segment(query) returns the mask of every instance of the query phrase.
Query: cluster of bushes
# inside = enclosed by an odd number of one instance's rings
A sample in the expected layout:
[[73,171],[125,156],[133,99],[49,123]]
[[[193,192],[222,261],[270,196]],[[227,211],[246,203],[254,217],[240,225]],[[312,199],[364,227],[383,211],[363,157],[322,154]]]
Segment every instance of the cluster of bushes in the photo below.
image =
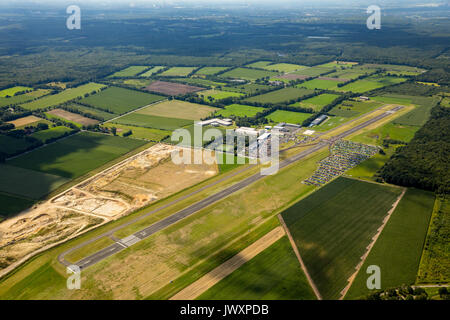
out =
[[[405,285],[399,288],[393,288],[382,291],[379,291],[372,293],[366,297],[366,300],[430,300],[431,298],[423,288],[414,288]],[[443,287],[439,289],[439,295],[441,299],[446,300],[450,300],[450,295],[447,288]]]

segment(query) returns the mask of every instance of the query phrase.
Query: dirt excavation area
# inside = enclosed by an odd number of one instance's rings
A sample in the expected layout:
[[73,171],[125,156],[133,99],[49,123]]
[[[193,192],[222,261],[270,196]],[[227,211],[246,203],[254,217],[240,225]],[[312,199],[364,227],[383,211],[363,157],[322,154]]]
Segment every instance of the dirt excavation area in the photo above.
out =
[[158,144],[100,173],[44,203],[38,205],[16,217],[0,223],[0,272],[7,267],[33,253],[58,242],[77,235],[95,226],[131,213],[155,201],[169,196],[218,174],[217,162],[213,154],[199,150],[199,157],[203,158],[202,164],[175,164],[172,160],[172,153],[176,152],[180,157],[184,155],[194,158],[194,150],[163,144]]

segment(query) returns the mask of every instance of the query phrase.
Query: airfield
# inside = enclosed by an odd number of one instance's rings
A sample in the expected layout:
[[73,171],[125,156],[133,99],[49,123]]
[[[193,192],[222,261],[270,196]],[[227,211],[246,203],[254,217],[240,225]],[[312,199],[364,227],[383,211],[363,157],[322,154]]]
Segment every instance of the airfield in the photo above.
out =
[[[100,81],[21,103],[21,108],[32,111],[45,108],[46,119],[26,116],[15,125],[32,125],[44,121],[62,121],[64,129],[69,122],[80,130],[63,134],[59,127],[50,127],[51,138],[36,149],[18,143],[0,169],[8,182],[2,186],[0,195],[8,199],[22,199],[24,207],[20,214],[2,213],[7,219],[0,223],[0,299],[357,299],[367,294],[364,284],[364,266],[394,256],[388,250],[412,200],[423,203],[416,214],[421,217],[414,233],[406,233],[401,241],[414,244],[415,249],[407,258],[408,276],[397,278],[415,283],[435,199],[433,195],[374,181],[374,175],[395,148],[387,146],[388,155],[379,153],[385,139],[410,139],[422,124],[422,117],[430,112],[429,102],[436,98],[414,99],[410,97],[381,95],[365,99],[361,94],[407,81],[408,74],[421,74],[425,70],[402,66],[380,66],[333,62],[310,67],[293,64],[261,61],[237,67],[133,66],[114,73]],[[285,122],[295,129],[284,134],[278,173],[270,176],[261,175],[264,164],[222,164],[215,162],[217,156],[200,150],[211,164],[175,165],[170,158],[174,151],[192,153],[200,151],[174,145],[169,138],[174,130],[181,128],[192,130],[193,122],[214,117],[233,118],[231,129],[236,129],[241,118],[263,119],[267,128]],[[73,291],[66,289],[66,268],[74,264],[82,270],[82,289]],[[325,114],[325,120],[308,128],[301,124]],[[390,275],[389,286],[401,285]],[[17,182],[30,179],[26,188]],[[52,286],[46,286],[46,279],[52,279]]]

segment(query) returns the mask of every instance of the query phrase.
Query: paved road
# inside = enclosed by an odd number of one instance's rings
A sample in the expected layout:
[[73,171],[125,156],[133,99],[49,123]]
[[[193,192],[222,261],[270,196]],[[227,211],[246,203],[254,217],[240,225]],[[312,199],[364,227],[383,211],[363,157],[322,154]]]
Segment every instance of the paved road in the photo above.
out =
[[[95,253],[90,256],[75,263],[81,270],[97,263],[106,258],[111,256],[140,241],[162,230],[224,198],[244,188],[265,177],[259,173],[257,173],[223,190],[200,201],[168,217],[153,224],[148,227],[133,234],[133,235]],[[328,141],[322,141],[313,147],[285,160],[280,163],[280,169],[298,161],[338,140],[348,136],[390,115],[394,112],[399,110],[403,107],[399,106],[374,118],[356,126],[334,137]],[[91,243],[103,237],[112,235],[115,232],[135,222],[135,219],[110,231],[106,234],[97,237],[90,241]],[[59,261],[66,266],[71,265],[64,257],[69,253],[87,244],[86,242],[78,246],[73,248],[59,256]],[[146,215],[154,213],[154,210]],[[191,195],[186,195],[184,199]],[[167,204],[166,207],[172,204]]]

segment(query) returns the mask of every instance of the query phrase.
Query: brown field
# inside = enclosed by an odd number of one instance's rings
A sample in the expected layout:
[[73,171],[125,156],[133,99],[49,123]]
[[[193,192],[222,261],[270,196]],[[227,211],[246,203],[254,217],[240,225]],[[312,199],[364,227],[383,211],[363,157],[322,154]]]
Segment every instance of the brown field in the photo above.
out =
[[311,76],[302,75],[292,74],[286,74],[284,75],[278,77],[278,78],[290,80],[305,80],[311,78]]
[[48,112],[48,113],[64,119],[78,123],[85,126],[90,125],[94,125],[98,123],[99,123],[99,121],[85,117],[75,113],[69,112],[65,110],[61,109],[55,109]]
[[163,117],[184,119],[193,120],[199,120],[208,116],[219,109],[203,105],[191,103],[183,101],[175,100],[170,100],[172,101],[167,101],[147,107],[136,112],[136,113]]
[[203,181],[217,174],[218,170],[214,155],[203,153],[203,158],[214,156],[213,164],[189,165],[177,165],[172,162],[171,155],[174,151],[193,153],[193,150],[175,147],[170,145],[159,144],[151,147],[100,173],[44,203],[37,205],[18,216],[4,221],[0,225],[0,270],[5,267],[12,268],[14,263],[49,246],[77,235],[92,227],[128,214],[147,205],[152,202],[166,197]]
[[167,82],[163,81],[156,81],[151,84],[145,88],[147,90],[153,92],[161,93],[165,95],[169,95],[171,96],[175,95],[179,95],[205,90],[204,88],[187,85],[178,83]]
[[44,119],[34,116],[28,116],[26,117],[20,118],[13,121],[9,121],[8,123],[14,124],[16,128],[19,127],[31,124]]
[[284,229],[282,227],[278,227],[273,230],[249,246],[232,258],[210,272],[181,291],[171,298],[170,300],[193,300],[195,299],[207,290],[236,270],[244,264],[269,247],[285,235]]

